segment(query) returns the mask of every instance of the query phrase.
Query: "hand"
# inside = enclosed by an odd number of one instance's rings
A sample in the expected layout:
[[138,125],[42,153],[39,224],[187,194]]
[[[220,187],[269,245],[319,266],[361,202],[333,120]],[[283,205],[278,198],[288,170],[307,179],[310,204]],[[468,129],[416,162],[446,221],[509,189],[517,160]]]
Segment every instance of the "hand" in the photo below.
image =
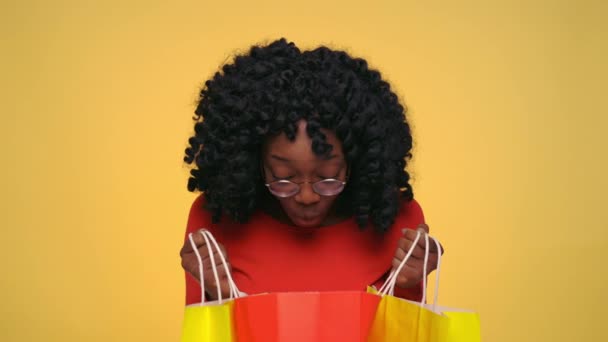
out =
[[[211,264],[211,258],[207,246],[206,241],[199,231],[192,233],[193,238],[203,262],[203,269],[205,289],[209,297],[213,300],[217,300],[217,291],[218,285],[215,279]],[[190,240],[187,238],[180,252],[181,264],[184,270],[189,273],[200,283],[199,264],[195,253],[192,247]],[[210,242],[212,249],[220,284],[219,284],[223,298],[229,297],[230,289],[226,272],[222,264],[221,258],[219,254],[215,249],[215,245]],[[221,251],[228,265],[229,271],[231,271],[231,266],[224,246],[218,243]]]
[[[436,269],[439,251],[443,256],[444,250],[440,245],[440,252],[433,240],[429,239],[430,248],[429,253],[427,269],[427,274],[423,275],[425,248],[426,242],[423,234],[421,234],[416,247],[408,260],[397,276],[396,285],[401,288],[409,288],[415,286],[421,282],[423,278]],[[397,269],[416,239],[417,230],[421,230],[428,234],[430,229],[425,223],[419,225],[416,230],[412,229],[404,229],[403,237],[398,240],[398,247],[392,262],[393,270]]]

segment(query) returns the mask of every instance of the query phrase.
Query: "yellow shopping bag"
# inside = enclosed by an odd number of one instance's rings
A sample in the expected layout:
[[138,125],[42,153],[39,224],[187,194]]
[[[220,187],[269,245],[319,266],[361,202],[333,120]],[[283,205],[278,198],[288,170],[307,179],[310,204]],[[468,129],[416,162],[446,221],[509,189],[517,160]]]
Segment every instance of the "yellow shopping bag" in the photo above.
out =
[[[437,306],[439,278],[441,263],[441,255],[439,255],[437,269],[435,297],[432,305],[426,304],[426,276],[423,281],[423,297],[421,302],[410,301],[393,296],[397,275],[410,257],[422,234],[425,234],[426,244],[424,269],[422,273],[426,274],[429,250],[429,236],[425,233],[419,231],[415,240],[399,267],[392,272],[381,289],[368,288],[368,292],[375,293],[382,297],[368,338],[369,342],[394,341],[419,342],[480,342],[480,327],[478,314],[470,311]],[[438,241],[431,237],[436,245],[440,249]]]
[[223,266],[228,276],[231,292],[230,298],[223,298],[218,285],[218,301],[205,302],[203,267],[203,262],[192,237],[192,233],[190,233],[189,238],[199,263],[199,271],[201,282],[201,297],[202,302],[186,306],[184,316],[181,342],[228,342],[235,341],[233,318],[233,299],[238,298],[240,294],[229,272],[226,261],[216,241],[209,231],[202,230],[201,233],[205,239],[211,260],[212,268],[216,282],[219,284],[219,278],[213,255],[212,245],[218,251],[221,258]]
[[182,342],[205,342],[209,341],[228,342],[233,341],[234,334],[232,321],[233,301],[225,301],[222,303],[217,302],[211,303],[192,304],[186,307],[183,324]]
[[368,292],[377,294],[382,296],[372,327],[368,336],[368,341],[372,342],[393,341],[422,342],[445,342],[450,341],[447,337],[449,330],[449,324],[448,317],[436,313],[420,303],[411,301],[388,295],[383,295],[372,288],[368,288]]

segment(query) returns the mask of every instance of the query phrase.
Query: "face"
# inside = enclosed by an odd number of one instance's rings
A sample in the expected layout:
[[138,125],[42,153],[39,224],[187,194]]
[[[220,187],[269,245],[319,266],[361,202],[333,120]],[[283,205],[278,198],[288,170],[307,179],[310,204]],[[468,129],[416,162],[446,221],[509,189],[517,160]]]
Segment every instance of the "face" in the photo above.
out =
[[330,178],[346,181],[347,167],[340,142],[333,132],[324,129],[320,130],[326,135],[327,141],[333,148],[329,156],[325,157],[316,156],[312,150],[312,141],[306,131],[306,121],[300,120],[297,126],[297,133],[294,141],[290,141],[284,133],[275,137],[269,138],[262,153],[264,174],[266,183],[282,180],[288,180],[300,184],[300,191],[296,195],[285,198],[276,197],[285,213],[294,225],[301,227],[314,227],[322,225],[328,216],[338,195],[330,196],[322,196],[314,192],[311,183]]

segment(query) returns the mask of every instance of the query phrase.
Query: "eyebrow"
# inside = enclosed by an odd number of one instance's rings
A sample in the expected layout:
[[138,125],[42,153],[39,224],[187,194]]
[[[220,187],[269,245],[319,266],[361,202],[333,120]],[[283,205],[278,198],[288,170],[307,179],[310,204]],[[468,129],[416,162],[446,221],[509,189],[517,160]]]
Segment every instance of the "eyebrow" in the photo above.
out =
[[[276,155],[272,154],[271,157],[273,159],[284,162],[290,162],[293,160]],[[335,158],[338,156],[335,154],[333,154],[328,157],[323,159],[326,160],[330,160]]]

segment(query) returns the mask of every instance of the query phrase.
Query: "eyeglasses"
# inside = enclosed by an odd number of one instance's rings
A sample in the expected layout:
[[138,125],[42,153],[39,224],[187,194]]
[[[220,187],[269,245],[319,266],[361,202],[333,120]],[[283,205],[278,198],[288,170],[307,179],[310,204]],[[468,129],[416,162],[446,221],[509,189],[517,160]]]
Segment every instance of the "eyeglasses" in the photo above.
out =
[[303,182],[297,183],[287,180],[280,180],[265,184],[265,185],[273,195],[283,198],[291,197],[299,193],[301,189],[300,184],[308,183],[311,184],[314,192],[322,196],[333,196],[339,194],[344,189],[346,182],[331,178],[330,178],[315,182]]

